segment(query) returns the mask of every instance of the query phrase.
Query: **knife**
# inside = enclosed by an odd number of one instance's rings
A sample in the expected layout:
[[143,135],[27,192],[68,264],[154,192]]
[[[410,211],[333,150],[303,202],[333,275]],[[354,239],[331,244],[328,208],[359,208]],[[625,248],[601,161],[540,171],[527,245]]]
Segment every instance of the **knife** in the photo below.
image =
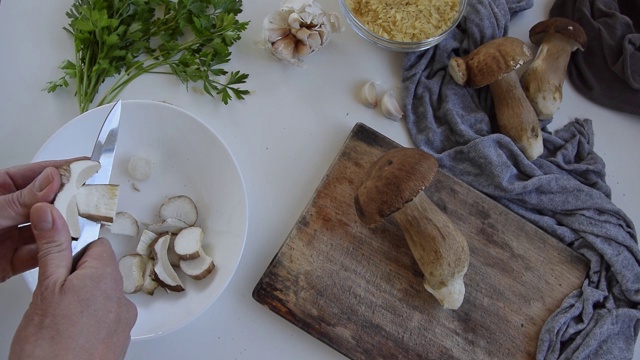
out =
[[[121,110],[121,101],[119,100],[112,108],[105,120],[99,133],[90,159],[99,162],[101,166],[97,173],[87,180],[86,184],[107,184],[109,183],[112,170],[118,135]],[[72,242],[73,266],[74,270],[77,263],[82,256],[88,244],[96,240],[99,235],[101,224],[84,218],[80,217],[80,226],[81,230],[79,239]]]

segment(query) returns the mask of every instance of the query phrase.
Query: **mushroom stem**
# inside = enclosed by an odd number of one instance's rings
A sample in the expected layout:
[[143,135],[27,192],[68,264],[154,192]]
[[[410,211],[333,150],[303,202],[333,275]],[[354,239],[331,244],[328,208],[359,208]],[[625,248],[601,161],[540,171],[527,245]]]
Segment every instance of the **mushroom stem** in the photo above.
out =
[[421,191],[414,200],[392,215],[399,224],[409,245],[412,253],[424,275],[424,285],[427,290],[434,295],[445,309],[457,309],[462,303],[465,292],[463,277],[469,266],[469,250],[465,238],[447,216]]
[[498,80],[490,84],[490,90],[493,98],[498,126],[500,132],[510,138],[529,160],[535,159],[543,153],[543,144],[541,131],[537,115],[522,89],[516,72],[510,72],[502,77]]
[[526,96],[540,119],[551,119],[555,113],[559,108],[563,98],[562,90],[571,53],[578,47],[576,42],[558,33],[550,32],[545,35],[544,39],[539,48],[536,56],[530,66],[523,74],[521,78],[522,87]]

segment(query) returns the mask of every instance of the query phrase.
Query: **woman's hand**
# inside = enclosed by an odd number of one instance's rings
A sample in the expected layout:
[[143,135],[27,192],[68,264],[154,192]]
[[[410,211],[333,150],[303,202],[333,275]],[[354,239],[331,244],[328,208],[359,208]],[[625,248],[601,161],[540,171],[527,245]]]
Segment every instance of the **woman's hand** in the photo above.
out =
[[10,351],[9,359],[123,359],[130,341],[130,332],[137,319],[137,308],[123,294],[123,282],[113,250],[107,239],[99,239],[90,244],[77,265],[76,271],[72,272],[71,239],[67,225],[59,211],[52,204],[40,203],[33,206],[30,213],[31,225],[38,249],[37,255],[39,268],[38,281],[32,300],[15,334]]
[[54,168],[66,164],[67,160],[34,163],[13,167],[8,169],[0,170],[0,283],[15,275],[31,269],[37,266],[37,247],[30,226],[17,226],[29,222],[29,214],[32,206],[40,202],[52,202],[60,187],[60,177],[58,171]]

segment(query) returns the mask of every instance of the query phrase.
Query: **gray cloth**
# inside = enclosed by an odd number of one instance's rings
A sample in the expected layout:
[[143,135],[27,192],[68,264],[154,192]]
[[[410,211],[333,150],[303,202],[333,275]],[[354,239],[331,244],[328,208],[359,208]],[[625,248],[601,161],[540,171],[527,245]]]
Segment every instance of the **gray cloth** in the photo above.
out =
[[408,129],[413,141],[417,147],[436,156],[443,170],[482,192],[547,232],[587,258],[590,263],[589,273],[582,287],[571,294],[545,324],[538,340],[537,359],[631,359],[640,325],[640,251],[634,226],[631,220],[611,202],[611,191],[605,181],[605,163],[594,151],[594,137],[591,120],[575,120],[551,135],[543,122],[544,154],[534,161],[528,161],[509,138],[492,131],[493,107],[488,87],[476,90],[458,86],[447,73],[448,60],[453,56],[464,55],[490,39],[507,35],[510,17],[531,7],[533,2],[525,0],[471,0],[466,15],[456,29],[439,45],[425,51],[407,54],[403,66],[403,103]]
[[640,1],[636,0],[556,0],[550,11],[550,16],[570,18],[581,26],[587,35],[588,43],[585,51],[575,51],[567,70],[567,76],[578,92],[595,103],[617,110],[640,115]]

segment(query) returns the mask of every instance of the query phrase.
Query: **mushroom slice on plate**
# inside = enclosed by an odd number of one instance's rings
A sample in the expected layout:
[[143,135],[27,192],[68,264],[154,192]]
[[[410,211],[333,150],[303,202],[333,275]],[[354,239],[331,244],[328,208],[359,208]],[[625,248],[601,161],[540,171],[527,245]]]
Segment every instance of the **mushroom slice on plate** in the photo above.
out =
[[173,218],[169,218],[160,223],[151,224],[147,226],[147,230],[157,234],[166,233],[178,234],[182,230],[190,226],[188,224],[181,220]]
[[174,219],[181,220],[189,226],[193,226],[196,222],[198,218],[198,213],[196,205],[191,198],[185,195],[178,195],[170,198],[162,204],[159,210],[159,217],[163,220]]
[[143,276],[143,284],[140,290],[149,295],[154,295],[155,289],[160,285],[154,280],[152,275],[154,270],[154,261],[150,258],[145,256],[145,268]]
[[136,156],[132,156],[129,162],[128,167],[128,171],[132,178],[139,181],[144,181],[149,179],[154,169],[155,165],[152,159],[148,157],[138,155]]
[[202,249],[199,249],[199,253],[198,257],[190,260],[180,260],[180,269],[187,275],[192,278],[196,280],[200,280],[205,278],[212,272],[215,267],[214,263],[212,258],[205,253]]
[[202,228],[193,226],[185,229],[179,232],[175,239],[174,246],[175,251],[182,260],[188,260],[197,258],[200,254],[201,247],[204,234]]
[[149,256],[151,253],[151,244],[157,239],[158,235],[155,233],[147,230],[143,230],[138,243],[136,250],[137,253],[144,256]]
[[111,232],[111,233],[116,234],[129,236],[134,237],[138,237],[139,229],[138,221],[129,212],[121,211],[116,213],[113,223],[107,226]]
[[146,264],[144,257],[138,254],[129,254],[120,258],[118,263],[120,272],[123,279],[123,291],[128,294],[136,293],[142,289],[144,282],[144,276]]
[[152,244],[151,249],[154,261],[153,276],[154,280],[162,287],[168,290],[176,292],[180,292],[185,290],[183,284],[171,264],[168,257],[168,250],[171,237],[170,233],[157,238]]

